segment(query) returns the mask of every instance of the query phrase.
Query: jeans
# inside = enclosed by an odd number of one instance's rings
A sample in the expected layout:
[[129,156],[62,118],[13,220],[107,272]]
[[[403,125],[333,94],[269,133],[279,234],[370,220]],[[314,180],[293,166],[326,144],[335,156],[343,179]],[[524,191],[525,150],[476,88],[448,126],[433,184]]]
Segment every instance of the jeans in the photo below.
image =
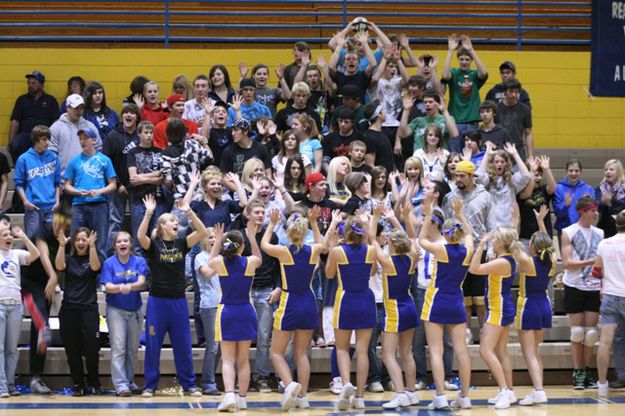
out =
[[[145,207],[141,199],[136,200],[131,193],[129,206],[130,210],[130,220],[131,234],[135,253],[138,255],[144,256],[145,254],[139,243],[137,236],[137,232],[145,213]],[[169,204],[163,200],[157,200],[155,211],[150,220],[148,228],[148,236],[149,236],[160,215],[169,211]]]
[[24,215],[24,230],[27,236],[32,240],[36,234],[39,229],[47,223],[51,228],[53,217],[53,213],[51,209],[45,210],[41,209],[39,210],[25,210]]
[[204,326],[200,314],[200,305],[201,297],[200,290],[195,270],[195,259],[202,250],[199,244],[194,245],[185,257],[185,276],[187,283],[191,282],[193,284],[194,302],[193,307],[194,325],[198,344],[200,345],[206,341]]
[[251,295],[254,307],[256,311],[258,324],[256,347],[256,353],[254,367],[253,371],[256,377],[268,377],[273,371],[270,360],[269,352],[270,352],[271,335],[273,324],[273,307],[267,300],[273,289],[269,287],[267,288],[252,288]]
[[625,380],[625,324],[617,326],[613,343],[613,354],[614,364],[617,376],[619,380]]
[[[116,191],[108,195],[109,223],[109,231],[108,238],[111,243],[116,233],[123,230],[124,219],[128,198],[128,194],[125,193],[121,194]],[[136,237],[132,236],[133,240]],[[111,248],[111,255],[112,253],[112,246]]]
[[101,262],[108,257],[107,252],[112,243],[108,239],[108,220],[103,220],[109,217],[108,206],[106,202],[100,202],[98,203],[92,203],[81,205],[74,205],[72,210],[73,212],[70,234],[73,235],[75,230],[80,227],[84,227],[97,232],[96,248]]
[[199,312],[203,326],[206,341],[201,380],[202,389],[217,390],[215,376],[216,367],[219,359],[219,343],[215,341],[215,324],[217,309],[216,307],[214,308],[200,308]]
[[604,294],[601,305],[600,314],[601,312],[600,324],[617,324],[613,341],[613,358],[618,380],[625,380],[625,297],[617,296],[608,294]]
[[376,303],[377,317],[377,323],[372,332],[368,350],[369,366],[369,371],[367,379],[367,384],[369,384],[377,381],[383,383],[390,381],[388,373],[382,362],[378,356],[377,351],[378,340],[382,331],[382,327],[384,315],[384,303]]
[[[417,380],[421,380],[426,381],[427,377],[427,365],[425,348],[427,341],[423,322],[415,330],[412,349],[416,364],[417,372]],[[453,378],[453,350],[447,329],[445,327],[444,334],[444,351],[443,356],[445,379]],[[426,289],[417,288],[412,294],[415,302],[418,316],[420,316],[423,308]]]
[[134,311],[130,311],[107,305],[106,319],[109,330],[109,336],[111,351],[111,379],[117,393],[127,390],[132,390],[136,388],[136,384],[134,383],[135,365],[137,361],[137,352],[139,345],[139,340],[143,324],[143,315],[141,309]]
[[4,393],[15,389],[15,375],[19,353],[18,352],[18,342],[23,314],[23,305],[21,303],[14,305],[10,305],[0,304],[0,393]]

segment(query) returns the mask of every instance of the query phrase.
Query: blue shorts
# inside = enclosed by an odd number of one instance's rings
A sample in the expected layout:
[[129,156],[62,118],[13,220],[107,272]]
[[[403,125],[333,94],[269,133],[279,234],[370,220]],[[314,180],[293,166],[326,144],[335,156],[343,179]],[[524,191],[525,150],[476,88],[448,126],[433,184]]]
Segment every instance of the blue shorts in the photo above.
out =
[[275,313],[273,329],[278,330],[289,331],[296,330],[313,330],[317,328],[318,324],[318,311],[316,299],[311,289],[306,292],[300,293],[282,291],[278,308]]
[[517,304],[516,327],[521,330],[539,330],[552,327],[552,308],[548,297],[545,294],[544,296],[523,298],[519,297],[517,300]]
[[403,332],[409,329],[415,328],[419,325],[419,321],[414,300],[410,295],[404,299],[384,299],[384,314],[382,331],[387,332]]
[[621,327],[625,326],[625,297],[617,296],[608,294],[604,294],[601,302],[600,313],[600,324],[604,325],[615,324]]

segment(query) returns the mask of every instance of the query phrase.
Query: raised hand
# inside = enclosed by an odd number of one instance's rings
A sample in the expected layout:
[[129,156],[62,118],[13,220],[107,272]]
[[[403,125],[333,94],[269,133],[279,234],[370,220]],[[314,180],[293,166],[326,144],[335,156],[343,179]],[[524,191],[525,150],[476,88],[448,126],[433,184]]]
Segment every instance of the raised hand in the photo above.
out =
[[235,95],[233,99],[233,101],[229,106],[236,112],[240,111],[241,105],[243,101],[243,99],[241,95]]
[[256,124],[257,130],[260,136],[264,136],[263,137],[267,135],[267,122],[259,119]]
[[190,210],[189,204],[187,203],[182,199],[178,199],[177,201],[176,199],[176,205],[179,210],[186,213]]
[[302,65],[305,67],[309,66],[311,62],[311,57],[310,52],[307,51],[303,53],[301,59]]
[[534,209],[533,211],[536,218],[537,223],[545,222],[544,221],[544,220],[549,212],[548,206],[544,204],[542,205],[541,205],[538,211]]
[[318,55],[317,59],[316,60],[318,66],[323,69],[326,67],[327,63],[324,55]]
[[394,49],[393,45],[389,45],[385,47],[384,46],[383,55],[384,59],[388,60],[387,61],[392,59],[394,51]]
[[217,244],[224,240],[223,239],[225,232],[224,228],[225,228],[223,223],[219,223],[214,226],[215,232],[215,244]]
[[277,126],[275,122],[271,119],[269,119],[266,124],[267,131],[266,132],[267,134],[271,136],[275,134],[276,134],[277,128]]
[[538,158],[539,165],[543,172],[550,169],[550,160],[549,156],[545,155],[543,155]]
[[[281,63],[275,70],[275,73],[279,80],[283,79],[286,66],[287,65],[285,65]],[[304,62],[304,61],[302,58],[302,62]],[[308,65],[307,63],[306,66]]]
[[461,37],[461,41],[462,47],[469,51],[471,51],[473,50],[473,46],[470,37],[467,35],[462,35]]
[[313,207],[309,209],[308,214],[308,218],[311,223],[317,221],[321,213],[321,210],[319,206],[318,205],[314,205]]
[[274,225],[280,222],[281,216],[281,214],[279,210],[274,208],[274,209],[271,210],[270,215],[270,222],[273,226]]
[[503,147],[504,147],[504,150],[512,157],[513,157],[518,154],[515,144],[508,142],[506,142]]
[[395,217],[395,213],[393,209],[392,208],[388,206],[384,206],[384,209],[382,214],[382,218],[389,220]]
[[462,210],[464,203],[464,201],[460,198],[453,198],[452,201],[452,206],[455,214],[458,216],[462,215]]
[[69,243],[70,239],[69,237],[65,236],[64,230],[61,228],[58,233],[57,236],[57,241],[58,241],[60,246],[63,247],[64,247]]
[[437,106],[440,113],[443,114],[445,111],[447,107],[446,104],[445,96],[442,94],[439,95],[440,99],[440,103],[437,103]]
[[471,161],[472,155],[472,151],[468,144],[465,144],[465,147],[463,148],[463,152],[462,156],[463,160],[470,161]]
[[433,69],[435,69],[437,66],[439,62],[439,60],[438,56],[434,55],[430,61],[428,66]]
[[494,238],[494,233],[492,232],[490,232],[483,235],[480,241],[480,244],[485,245]]
[[156,201],[153,195],[152,194],[148,194],[143,198],[143,202],[147,213],[149,212],[151,214],[153,213],[156,207]]
[[407,92],[403,95],[402,102],[403,110],[408,111],[412,109],[414,105],[414,101],[413,100]]
[[192,171],[189,175],[191,185],[192,184],[199,184],[201,180],[201,177],[200,173],[196,170],[192,170]]
[[12,228],[12,233],[15,238],[21,239],[23,240],[26,236],[24,232],[21,227],[15,226],[13,227]]
[[239,62],[239,67],[240,77],[243,78],[247,77],[248,72],[249,70],[244,61],[240,61],[242,62]]
[[400,34],[399,42],[400,46],[406,50],[410,48],[409,38],[403,33]]
[[251,220],[247,222],[246,229],[246,233],[249,239],[255,238],[257,237],[255,237],[258,232],[260,227]]
[[458,42],[458,38],[456,34],[454,33],[448,37],[448,50],[451,51],[455,51],[458,47],[459,43]]
[[90,248],[94,248],[96,247],[97,237],[97,231],[94,230],[90,231],[90,232],[87,240]]
[[338,209],[334,209],[336,210],[332,211],[332,222],[337,224],[342,220],[341,211]]
[[383,203],[379,203],[377,204],[376,204],[373,210],[373,216],[377,218],[383,215],[385,206],[384,205]]
[[145,100],[142,94],[141,94],[138,93],[133,95],[133,100],[135,103],[141,110],[145,103]]
[[276,188],[281,189],[283,186],[284,188],[284,173],[281,173],[275,172],[273,176],[273,181]]
[[407,202],[401,206],[401,215],[404,220],[407,224],[408,226],[408,221],[413,208],[411,203]]

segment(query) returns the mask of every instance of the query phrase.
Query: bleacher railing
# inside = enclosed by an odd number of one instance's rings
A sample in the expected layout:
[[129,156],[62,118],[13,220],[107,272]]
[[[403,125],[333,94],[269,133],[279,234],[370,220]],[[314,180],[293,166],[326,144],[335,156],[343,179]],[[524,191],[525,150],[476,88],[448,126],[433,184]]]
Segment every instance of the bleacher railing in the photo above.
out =
[[165,48],[178,43],[227,43],[231,44],[292,43],[299,40],[322,44],[356,16],[362,16],[374,21],[387,33],[403,32],[409,34],[411,43],[432,44],[446,43],[446,35],[452,32],[471,33],[474,42],[485,44],[514,45],[519,50],[528,45],[574,46],[589,47],[590,41],[591,1],[557,1],[509,0],[495,1],[457,0],[453,1],[407,0],[278,0],[267,1],[253,0],[139,0],[125,1],[85,0],[79,1],[49,0],[47,1],[3,1],[0,6],[0,42],[89,42],[162,43]]

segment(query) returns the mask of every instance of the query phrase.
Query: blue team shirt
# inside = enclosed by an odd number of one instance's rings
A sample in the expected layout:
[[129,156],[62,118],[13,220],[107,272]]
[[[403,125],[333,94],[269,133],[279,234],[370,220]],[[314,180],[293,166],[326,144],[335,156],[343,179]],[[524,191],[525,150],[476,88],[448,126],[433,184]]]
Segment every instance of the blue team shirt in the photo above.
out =
[[[138,281],[139,275],[148,276],[149,270],[147,263],[143,257],[131,255],[127,263],[122,264],[116,255],[115,255],[106,260],[102,268],[100,279],[100,283],[104,285],[107,283],[118,284],[134,283]],[[142,307],[142,302],[141,295],[139,291],[132,291],[127,294],[118,293],[106,295],[106,300],[109,305],[117,308],[129,311],[135,311]]]
[[[81,153],[70,161],[65,171],[64,179],[72,181],[74,187],[78,190],[86,190],[101,189],[107,186],[109,178],[117,177],[110,158],[102,153],[97,151],[93,156],[88,156],[81,152]],[[106,195],[99,195],[95,197],[84,197],[76,194],[73,199],[72,205],[82,205],[99,202],[107,202]]]

